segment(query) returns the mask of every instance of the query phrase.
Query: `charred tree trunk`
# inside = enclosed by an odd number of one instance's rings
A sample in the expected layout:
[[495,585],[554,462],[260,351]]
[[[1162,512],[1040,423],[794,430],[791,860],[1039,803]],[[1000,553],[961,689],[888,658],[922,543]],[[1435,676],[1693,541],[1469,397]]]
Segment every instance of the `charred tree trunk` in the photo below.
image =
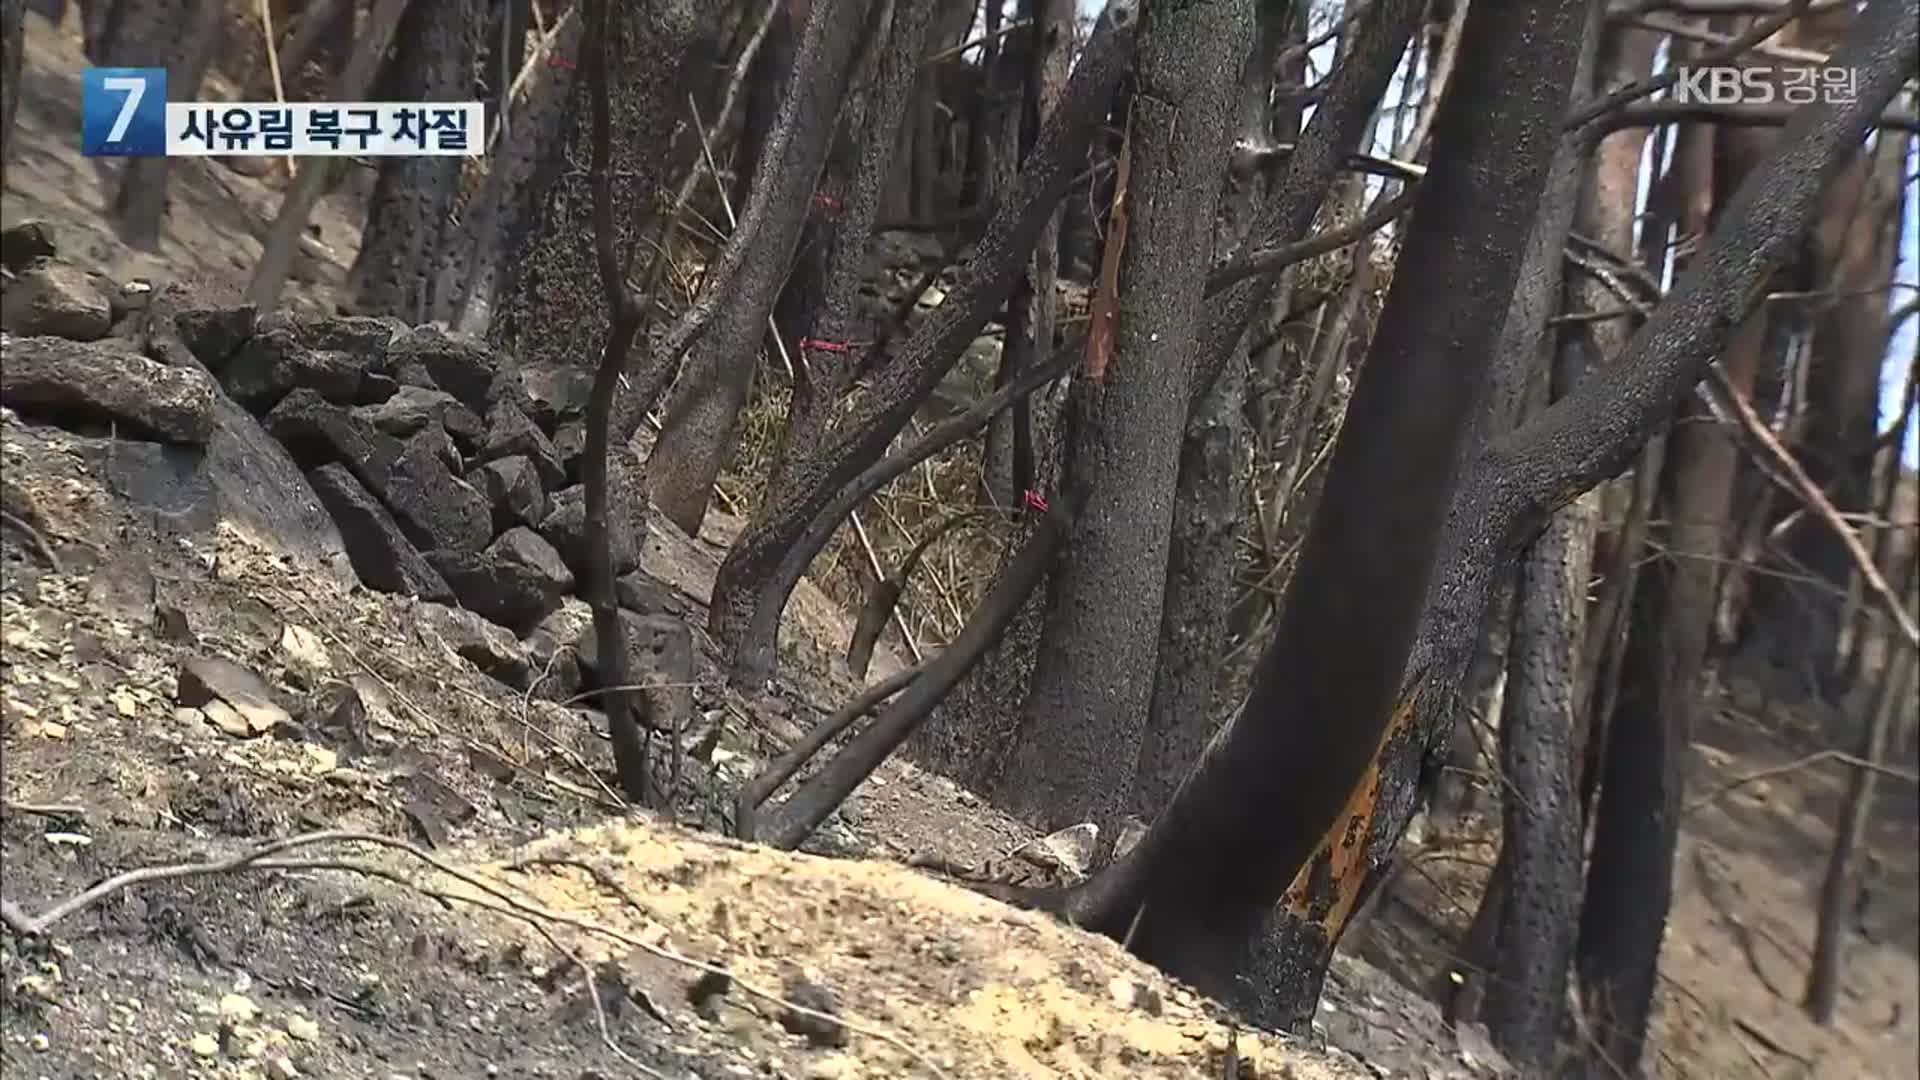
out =
[[[410,322],[424,322],[431,307],[436,263],[441,244],[455,233],[449,223],[457,208],[463,159],[455,157],[389,157],[383,161],[368,210],[363,244],[347,285],[353,309],[361,313],[396,315]],[[393,91],[400,100],[457,101],[469,98],[486,23],[483,0],[440,0],[412,5],[400,28],[394,70],[398,82]]]
[[[863,343],[875,339],[874,326],[861,312],[859,300],[865,280],[869,242],[880,209],[904,117],[918,73],[935,0],[895,0],[887,34],[875,37],[876,75],[849,123],[849,136],[858,135],[847,162],[828,183],[828,193],[838,207],[833,221],[818,229],[820,282],[799,288],[816,299],[796,315],[801,333],[795,348],[794,390],[786,440],[788,446],[814,447],[830,421],[833,408],[853,384],[862,366]],[[785,454],[774,465],[772,484],[784,483]]]
[[507,252],[523,250],[547,189],[553,184],[561,162],[560,147],[567,135],[571,119],[575,68],[565,58],[578,54],[583,26],[574,9],[566,12],[549,55],[562,61],[543,63],[529,74],[525,97],[488,168],[484,182],[463,214],[463,226],[443,246],[434,297],[433,318],[446,321],[460,331],[482,337],[490,332],[493,311],[500,298],[500,288],[511,273],[502,263]]
[[[1583,998],[1598,1039],[1589,1072],[1595,1077],[1637,1068],[1651,1011],[1659,953],[1671,898],[1671,876],[1684,784],[1685,757],[1702,695],[1733,484],[1741,458],[1737,443],[1701,407],[1690,403],[1678,413],[1668,441],[1665,474],[1652,533],[1660,556],[1641,571],[1600,786],[1579,939],[1579,961]],[[1768,328],[1763,310],[1742,327],[1726,356],[1729,380],[1744,393],[1750,389]]]
[[[994,85],[1008,101],[1000,116],[1000,141],[995,150],[994,191],[1010,190],[1013,174],[1031,150],[1042,123],[1057,105],[1068,75],[1073,19],[1073,0],[1023,0],[1018,14],[1029,26],[1011,35],[997,63],[1002,76]],[[995,386],[1010,384],[1028,366],[1043,362],[1055,344],[1057,259],[1060,212],[1054,212],[1037,240],[1025,274],[1018,280],[1007,305],[1002,348]],[[1024,398],[989,426],[983,450],[983,494],[992,506],[1018,507],[1024,491],[1032,489],[1036,473],[1034,402]]]
[[[589,180],[566,164],[587,158],[591,136],[578,78],[552,86],[561,134],[552,149],[520,161],[511,143],[494,164],[506,186],[525,168],[525,187],[514,200],[503,191],[501,206],[520,204],[529,219],[510,229],[507,214],[495,218],[489,238],[502,243],[494,287],[496,299],[488,324],[489,339],[530,365],[572,367],[601,351],[609,325],[590,239],[594,234]],[[676,141],[673,135],[686,115],[687,72],[699,71],[712,55],[720,6],[705,0],[646,0],[621,4],[613,18],[609,76],[612,135],[610,177],[615,243],[629,261],[651,229],[656,195],[698,152],[697,134]],[[537,137],[537,121],[530,114],[513,138]],[[481,277],[470,279],[469,320],[475,317]],[[616,454],[626,457],[624,431],[611,435]],[[561,62],[552,74],[565,77],[567,52],[555,51]]]
[[[226,12],[224,0],[150,0],[125,16],[121,30],[122,47],[130,53],[141,54],[141,60],[114,66],[153,66],[169,69],[168,92],[176,100],[194,100],[212,60],[220,48],[221,28]],[[130,246],[150,251],[160,250],[168,192],[169,159],[164,157],[127,158],[111,210],[118,233]]]
[[1092,819],[1112,838],[1132,778],[1111,776],[1112,762],[1136,762],[1151,695],[1174,497],[1190,390],[1190,355],[1203,325],[1202,292],[1213,249],[1213,214],[1247,42],[1252,28],[1252,0],[1213,0],[1179,9],[1149,5],[1143,14],[1130,135],[1133,176],[1126,244],[1120,254],[1121,305],[1106,373],[1078,375],[1069,405],[1069,448],[1061,497],[1076,508],[1076,527],[1052,581],[1051,608],[1012,754],[998,789],[1002,804],[1049,830]]
[[709,631],[732,655],[732,677],[739,686],[755,686],[772,674],[780,614],[806,568],[840,523],[815,520],[868,463],[877,460],[982,327],[1004,303],[1054,207],[1078,171],[1094,123],[1132,57],[1136,0],[1110,0],[1109,8],[1075,68],[1061,105],[1047,124],[1013,190],[996,207],[969,256],[956,268],[957,283],[938,310],[891,353],[853,409],[840,411],[817,447],[791,442],[783,469],[787,482],[775,490],[733,544],[717,576],[709,616]]
[[[1234,599],[1235,533],[1246,498],[1246,478],[1251,466],[1251,445],[1245,411],[1249,367],[1243,349],[1237,351],[1209,386],[1200,388],[1188,417],[1180,451],[1153,684],[1127,810],[1142,821],[1153,821],[1200,755],[1215,726],[1214,701],[1226,647],[1226,617]],[[1254,44],[1241,75],[1234,130],[1239,143],[1260,143],[1268,137],[1272,72],[1287,4],[1262,3],[1257,8]],[[1267,176],[1256,170],[1230,179],[1216,212],[1214,251],[1232,251],[1253,224],[1253,209],[1264,200]]]
[[[1447,148],[1422,182],[1394,284],[1334,449],[1325,486],[1276,630],[1242,714],[1220,734],[1143,841],[1077,900],[1083,923],[1114,935],[1129,934],[1134,952],[1191,984],[1231,999],[1241,997],[1235,978],[1270,911],[1296,878],[1358,881],[1346,864],[1362,862],[1380,788],[1374,764],[1384,745],[1414,737],[1412,700],[1398,693],[1447,511],[1457,458],[1489,373],[1505,297],[1513,292],[1549,166],[1591,3],[1563,0],[1513,9],[1473,7],[1467,18],[1462,65],[1436,119],[1436,143]],[[1326,865],[1301,873],[1343,808],[1358,812],[1354,838],[1324,853]],[[1359,900],[1357,886],[1313,902],[1333,909],[1311,921],[1338,929]],[[1441,284],[1483,303],[1431,304],[1428,298]],[[1315,956],[1310,971],[1285,974],[1290,985],[1306,974],[1316,986],[1323,963]]]
[[[714,480],[730,458],[740,409],[744,406],[766,333],[766,323],[790,267],[835,129],[835,119],[846,90],[855,51],[867,28],[871,0],[816,0],[805,28],[785,101],[762,154],[730,250],[737,243],[740,254],[727,275],[728,303],[692,350],[668,406],[662,432],[648,460],[648,494],[658,510],[690,536],[697,535],[711,497]],[[796,376],[807,361],[804,352],[796,363]],[[848,242],[863,247],[865,238],[849,237]]]

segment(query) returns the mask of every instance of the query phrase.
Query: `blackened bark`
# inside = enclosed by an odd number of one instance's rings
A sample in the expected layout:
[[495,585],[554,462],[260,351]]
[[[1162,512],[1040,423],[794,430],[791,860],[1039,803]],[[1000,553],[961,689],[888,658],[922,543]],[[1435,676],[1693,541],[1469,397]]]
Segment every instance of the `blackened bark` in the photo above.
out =
[[[124,17],[125,50],[143,55],[145,62],[123,65],[164,67],[169,70],[168,91],[175,101],[195,99],[213,58],[221,46],[221,25],[227,8],[221,0],[154,0]],[[159,251],[167,203],[169,159],[162,157],[127,158],[113,203],[113,215],[119,236],[130,246],[150,251]]]
[[[1005,110],[1003,144],[998,152],[1003,159],[999,189],[1009,189],[1011,175],[1031,151],[1041,126],[1057,105],[1068,79],[1074,10],[1073,0],[1022,0],[1019,12],[1029,27],[1017,33],[1001,66],[1020,77],[1018,84],[1004,91],[1015,96],[1017,107]],[[1039,235],[1024,275],[1018,280],[1008,301],[1002,351],[995,384],[1004,386],[1030,365],[1043,362],[1055,343],[1056,289],[1061,212],[1056,210]],[[1034,401],[1024,397],[989,427],[983,451],[986,491],[994,505],[1016,507],[1024,491],[1033,488],[1037,471]],[[1038,426],[1053,430],[1052,416],[1039,417]]]
[[[1559,138],[1528,235],[1523,260],[1505,308],[1498,341],[1485,383],[1472,389],[1468,423],[1454,452],[1456,471],[1472,460],[1470,450],[1477,441],[1512,428],[1531,389],[1544,394],[1551,348],[1548,318],[1558,310],[1563,252],[1586,147],[1579,143]],[[1352,898],[1377,886],[1389,869],[1390,848],[1368,848],[1363,858],[1348,854],[1350,835],[1372,832],[1371,821],[1406,797],[1405,792],[1380,784],[1378,793],[1391,799],[1382,807],[1373,791],[1355,791],[1353,811],[1337,817],[1308,866],[1295,881],[1277,922],[1283,954],[1299,956],[1317,942],[1327,950],[1338,944],[1345,931],[1344,916],[1358,905]],[[1321,985],[1318,980],[1286,983],[1276,994],[1282,1015],[1297,1028],[1310,1022]],[[1582,37],[1571,87],[1583,88],[1591,70],[1591,37]],[[1389,749],[1415,740],[1410,717],[1407,732],[1391,731],[1381,744]],[[1504,609],[1480,637],[1501,636],[1513,623]],[[1323,971],[1332,956],[1327,951],[1309,971]],[[1373,783],[1378,780],[1383,762],[1372,763]],[[1510,647],[1501,650],[1510,660]]]
[[865,347],[850,353],[833,353],[833,346],[874,340],[876,328],[862,315],[859,297],[866,280],[869,243],[899,141],[898,136],[919,68],[936,0],[896,0],[889,33],[874,40],[878,68],[851,133],[859,136],[847,176],[829,192],[840,208],[830,226],[821,230],[822,280],[805,291],[818,295],[818,303],[799,314],[802,337],[795,345],[795,383],[786,442],[788,449],[775,464],[772,484],[782,485],[784,465],[793,447],[812,447],[821,436],[832,410],[855,379]]
[[[1394,709],[1454,482],[1454,462],[1488,373],[1500,320],[1483,305],[1502,306],[1513,289],[1549,167],[1589,7],[1587,0],[1564,0],[1515,10],[1474,7],[1467,19],[1462,64],[1436,119],[1436,144],[1447,148],[1421,185],[1395,282],[1353,396],[1272,645],[1257,670],[1247,706],[1214,742],[1146,838],[1075,903],[1085,923],[1114,935],[1129,933],[1135,953],[1207,991],[1230,995],[1249,943],[1348,802],[1385,741],[1399,739],[1413,712]],[[1432,291],[1441,288],[1482,303],[1431,304]]]
[[[1671,894],[1671,876],[1684,784],[1685,757],[1702,692],[1732,484],[1739,461],[1738,445],[1696,405],[1681,409],[1669,438],[1654,535],[1660,557],[1642,569],[1635,596],[1618,702],[1610,722],[1579,933],[1579,969],[1585,1007],[1596,1036],[1588,1074],[1599,1077],[1621,1068],[1633,1073],[1643,1048]],[[1753,368],[1728,373],[1743,392],[1752,384]],[[1739,336],[1765,332],[1757,317]],[[1756,341],[1734,354],[1754,358]]]
[[[412,322],[424,322],[431,307],[437,252],[454,233],[448,222],[458,205],[462,157],[390,157],[383,160],[368,209],[363,243],[347,286],[354,310],[366,314],[392,314]],[[397,34],[399,53],[395,58],[396,98],[410,101],[459,101],[469,99],[486,24],[483,0],[440,0],[411,6]]]
[[[1578,501],[1560,511],[1523,556],[1518,574],[1500,731],[1503,825],[1501,859],[1507,862],[1484,1006],[1490,1037],[1523,1072],[1546,1070],[1553,1058],[1562,1021],[1580,896],[1580,819],[1575,794],[1571,744],[1579,650],[1590,561],[1592,505]],[[1567,393],[1583,374],[1561,348],[1549,318],[1562,308],[1564,253],[1591,147],[1585,140],[1562,138],[1538,212],[1521,281],[1510,305],[1502,338],[1503,363],[1515,370],[1515,383],[1532,387],[1536,403]],[[1600,5],[1596,5],[1576,72],[1574,101],[1589,94],[1598,42]]]
[[802,35],[799,52],[780,115],[764,148],[735,233],[705,288],[724,288],[728,300],[688,356],[648,463],[647,482],[650,498],[661,514],[691,536],[697,534],[711,498],[713,482],[731,456],[738,417],[759,361],[768,318],[791,264],[835,129],[835,120],[849,80],[853,57],[867,24],[871,0],[816,0]]
[[[1182,440],[1152,690],[1127,809],[1142,821],[1153,821],[1197,759],[1215,728],[1214,701],[1227,644],[1226,617],[1235,596],[1236,532],[1245,503],[1247,477],[1251,467],[1251,441],[1245,414],[1248,369],[1246,357],[1237,353],[1192,403]],[[1274,58],[1288,4],[1257,4],[1254,42],[1242,71],[1233,128],[1240,144],[1267,138]],[[1231,251],[1251,225],[1255,209],[1263,200],[1267,177],[1258,171],[1236,176],[1229,168],[1227,187],[1219,197],[1214,228],[1214,249]]]
[[1215,698],[1227,645],[1226,615],[1234,599],[1235,534],[1246,499],[1246,483],[1251,464],[1251,439],[1244,412],[1248,365],[1238,357],[1231,359],[1189,417],[1181,451],[1153,685],[1128,810],[1143,821],[1152,821],[1171,799],[1181,780],[1198,760],[1216,725]]
[[588,0],[582,21],[591,25],[585,38],[583,82],[590,96],[589,121],[592,245],[608,322],[607,338],[595,376],[588,409],[583,483],[585,496],[583,541],[587,556],[584,591],[591,607],[597,650],[604,666],[602,681],[611,688],[602,702],[609,719],[610,737],[622,790],[635,803],[646,804],[651,798],[647,739],[637,715],[644,699],[633,693],[623,616],[617,604],[611,548],[610,428],[615,395],[642,320],[639,302],[625,283],[615,237],[611,183],[611,117],[608,52],[615,38],[608,11],[611,0]]
[[1500,737],[1503,804],[1502,859],[1511,865],[1500,913],[1484,1007],[1490,1037],[1514,1064],[1529,1073],[1552,1064],[1562,1023],[1580,904],[1582,820],[1574,786],[1573,748],[1576,656],[1581,640],[1594,506],[1586,497],[1559,511],[1523,558]]
[[[531,219],[504,236],[488,339],[531,365],[574,366],[602,351],[609,325],[592,247],[592,194],[587,177],[567,163],[585,160],[590,152],[589,122],[578,78],[563,99],[560,146],[535,158],[523,192]],[[612,134],[610,180],[616,245],[629,259],[652,228],[657,195],[698,151],[697,137],[675,138],[675,132],[692,123],[687,107],[688,72],[698,71],[712,53],[721,6],[705,0],[647,0],[621,4],[613,19],[609,75]],[[610,438],[618,454],[632,432],[619,427],[620,402],[616,400],[616,426]],[[569,53],[555,50],[562,76]],[[496,232],[507,223],[496,218]]]
[[521,250],[562,160],[558,151],[570,128],[575,67],[567,58],[578,54],[583,26],[575,10],[568,10],[552,44],[549,58],[528,75],[524,101],[514,113],[481,187],[463,216],[462,228],[443,247],[434,299],[434,318],[444,320],[465,333],[487,336],[500,287],[510,275],[502,263],[507,252]]
[[1083,162],[1091,131],[1133,56],[1137,0],[1112,0],[1076,66],[1059,109],[1049,120],[1013,190],[1000,201],[968,258],[956,270],[957,283],[941,306],[875,374],[851,408],[840,413],[819,447],[790,449],[786,478],[736,539],[717,575],[709,616],[709,631],[732,655],[732,678],[741,686],[762,683],[774,669],[779,621],[788,596],[832,530],[812,529],[816,517],[865,466],[879,457],[1012,290],[1026,257]]
[[1176,481],[1191,384],[1190,354],[1204,324],[1203,287],[1213,251],[1213,212],[1233,124],[1239,79],[1253,28],[1253,0],[1207,0],[1182,6],[1149,4],[1142,15],[1131,123],[1131,206],[1120,266],[1122,290],[1112,359],[1102,377],[1077,377],[1069,405],[1069,448],[1062,498],[1076,505],[1076,528],[1051,582],[1051,608],[1013,750],[998,789],[1003,806],[1049,830],[1092,819],[1111,838],[1126,803],[1152,691]]
[[1003,634],[1062,547],[1071,528],[1071,513],[1058,505],[1047,514],[948,649],[926,663],[924,672],[828,765],[777,809],[766,837],[776,847],[794,848],[924,721],[935,706]]

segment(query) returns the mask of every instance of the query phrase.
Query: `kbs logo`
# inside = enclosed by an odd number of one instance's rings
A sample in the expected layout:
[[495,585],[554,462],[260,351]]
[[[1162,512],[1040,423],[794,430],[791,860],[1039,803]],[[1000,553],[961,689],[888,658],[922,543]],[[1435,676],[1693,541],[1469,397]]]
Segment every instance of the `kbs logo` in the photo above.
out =
[[1851,104],[1857,96],[1857,72],[1852,68],[1835,67],[1813,68],[1809,67],[1779,68],[1760,66],[1719,66],[1715,67],[1680,68],[1673,92],[1675,103],[1719,106],[1736,105],[1767,105],[1780,102],[1790,105],[1799,105],[1822,101],[1837,105]]

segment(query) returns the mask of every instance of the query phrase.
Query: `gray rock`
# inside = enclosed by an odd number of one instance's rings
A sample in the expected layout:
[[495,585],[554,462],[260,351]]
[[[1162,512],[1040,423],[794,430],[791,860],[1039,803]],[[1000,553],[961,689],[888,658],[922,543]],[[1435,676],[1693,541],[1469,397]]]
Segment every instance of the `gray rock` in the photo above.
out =
[[492,534],[491,509],[484,496],[452,471],[440,455],[442,445],[451,449],[443,431],[439,442],[422,433],[409,440],[389,472],[385,488],[379,492],[407,536],[423,550],[477,551],[485,546]]
[[539,473],[543,487],[555,490],[564,484],[566,475],[559,458],[550,440],[518,406],[506,401],[495,402],[487,414],[485,432],[475,456],[482,462],[510,456],[522,456],[528,458]]
[[594,379],[592,372],[579,368],[552,366],[525,367],[521,372],[522,385],[529,400],[526,412],[545,432],[554,433],[563,422],[583,416],[587,410]]
[[477,444],[484,427],[479,418],[452,396],[443,391],[414,385],[398,386],[392,394],[377,404],[362,406],[355,411],[367,419],[378,429],[395,437],[406,438],[431,425],[442,428],[471,447]]
[[685,615],[687,608],[686,601],[676,589],[661,583],[641,571],[634,571],[618,578],[616,582],[617,601],[619,606],[647,615]]
[[253,334],[257,310],[251,305],[228,308],[181,304],[172,313],[175,332],[197,360],[217,376]]
[[[539,526],[540,535],[553,545],[576,575],[584,577],[586,564],[584,535],[585,519],[584,486],[576,485],[557,492],[550,497],[550,510]],[[621,575],[640,567],[640,553],[632,530],[610,524],[611,555],[615,575]]]
[[528,646],[515,638],[512,633],[471,611],[435,603],[422,603],[415,608],[416,630],[430,646],[436,637],[458,655],[472,663],[483,673],[515,688],[524,688],[530,676],[531,663]]
[[495,527],[503,532],[517,525],[537,527],[546,515],[548,508],[547,498],[532,463],[526,457],[515,455],[484,463],[468,474],[468,481],[481,490],[492,507]]
[[115,491],[132,505],[155,510],[186,531],[209,532],[222,521],[267,545],[349,584],[354,579],[345,544],[331,517],[287,451],[262,428],[261,423],[224,395],[216,400],[216,423],[204,448],[122,440],[89,448],[89,455]]
[[436,424],[422,429],[412,436],[409,442],[422,441],[430,447],[432,453],[456,476],[465,473],[465,462],[463,456],[451,437],[444,429]]
[[281,315],[262,322],[258,331],[246,341],[219,373],[223,387],[239,402],[257,414],[270,410],[287,394],[297,388],[309,389],[332,402],[349,405],[358,401],[365,372],[383,363],[380,354],[316,346],[314,340],[337,341],[342,337],[311,334],[306,328]]
[[436,551],[427,556],[456,593],[463,606],[494,622],[517,628],[533,626],[561,605],[574,580],[555,552],[530,530],[516,527],[482,552],[458,551]]
[[417,365],[426,372],[436,387],[450,393],[477,413],[485,414],[494,398],[501,395],[495,388],[496,375],[509,374],[510,362],[494,353],[483,344],[466,337],[456,337],[438,326],[424,325],[410,329],[391,343],[388,352],[395,372],[405,365]]
[[450,604],[455,596],[449,585],[408,540],[388,510],[343,466],[332,462],[315,469],[308,477],[317,496],[333,517],[358,577],[370,588]]
[[552,444],[568,484],[576,484],[584,481],[584,455],[586,443],[586,426],[583,420],[569,420],[560,424],[552,437]]
[[181,706],[200,709],[229,734],[244,736],[265,734],[292,726],[292,715],[275,701],[271,687],[257,674],[225,658],[214,656],[198,656],[187,661],[178,672],[176,701]]
[[86,272],[67,264],[42,258],[23,269],[0,295],[0,329],[25,336],[46,335],[87,342],[106,337],[112,325],[112,312],[108,299]]
[[5,364],[0,366],[0,402],[23,414],[55,420],[77,420],[106,426],[110,422],[129,434],[179,443],[204,444],[212,432],[219,390],[202,369],[167,366],[128,351],[114,342],[84,343],[51,337],[5,338]]
[[351,410],[324,400],[316,391],[300,387],[287,394],[264,419],[265,429],[284,445],[296,463],[308,471],[330,463],[344,464],[367,489],[384,496],[392,469],[403,452],[403,443],[381,432]]
[[563,595],[574,587],[575,577],[554,549],[532,529],[521,526],[510,529],[494,540],[486,550],[495,557],[527,568],[536,572],[549,582],[556,594]]

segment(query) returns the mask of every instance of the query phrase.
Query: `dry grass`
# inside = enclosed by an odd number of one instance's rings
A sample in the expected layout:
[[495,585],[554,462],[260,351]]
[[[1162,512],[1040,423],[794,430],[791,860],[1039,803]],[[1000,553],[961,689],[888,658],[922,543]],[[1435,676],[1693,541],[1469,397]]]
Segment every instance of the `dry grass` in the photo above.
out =
[[[976,509],[981,473],[981,447],[971,439],[926,462],[889,485],[862,507],[859,515],[884,573],[891,574],[919,541],[951,517]],[[941,644],[955,636],[997,573],[1007,530],[989,516],[948,530],[928,548],[899,603],[901,613],[922,645]],[[717,481],[725,501],[745,509],[757,507],[765,496],[768,477],[785,431],[791,391],[785,381],[761,369],[741,418],[735,460]],[[843,525],[815,563],[811,577],[824,593],[851,610],[859,610],[873,581],[873,572],[851,524]],[[912,442],[924,427],[915,422],[895,445]]]

